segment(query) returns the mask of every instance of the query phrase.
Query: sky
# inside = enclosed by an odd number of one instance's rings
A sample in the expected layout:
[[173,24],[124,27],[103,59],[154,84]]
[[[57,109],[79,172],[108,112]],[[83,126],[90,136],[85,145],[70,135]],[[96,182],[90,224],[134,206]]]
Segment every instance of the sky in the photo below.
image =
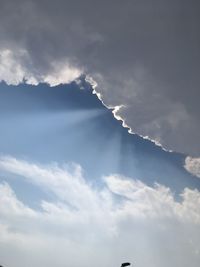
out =
[[0,5],[0,265],[11,267],[37,267],[120,266],[123,261],[130,261],[134,267],[174,267],[199,266],[200,258],[200,176],[199,69],[200,43],[199,26],[199,2],[195,0],[153,0],[99,1],[61,0],[55,1],[47,0],[1,0]]

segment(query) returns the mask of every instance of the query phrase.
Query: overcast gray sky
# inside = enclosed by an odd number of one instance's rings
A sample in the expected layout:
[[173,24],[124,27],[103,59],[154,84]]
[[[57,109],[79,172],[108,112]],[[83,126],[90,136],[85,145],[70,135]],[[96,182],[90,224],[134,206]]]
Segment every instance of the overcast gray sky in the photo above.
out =
[[89,0],[81,1],[66,1],[62,0],[54,1],[41,0],[27,1],[19,0],[13,1],[12,0],[1,1],[0,18],[0,43],[2,67],[0,69],[1,78],[11,83],[17,83],[25,78],[30,83],[45,81],[53,85],[72,80],[83,72],[91,76],[98,84],[97,91],[101,93],[103,101],[109,106],[122,106],[117,113],[133,131],[160,143],[166,148],[195,156],[199,155],[200,148],[199,135],[200,130],[199,115],[199,61],[200,34],[199,27],[199,1],[173,0],[159,0],[93,1]]

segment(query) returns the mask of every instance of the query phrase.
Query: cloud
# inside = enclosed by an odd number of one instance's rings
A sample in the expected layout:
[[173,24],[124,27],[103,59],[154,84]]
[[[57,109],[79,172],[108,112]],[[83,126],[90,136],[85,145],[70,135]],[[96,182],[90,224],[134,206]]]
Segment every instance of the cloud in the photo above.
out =
[[33,183],[46,189],[50,191],[62,200],[65,201],[67,200],[71,206],[75,208],[79,208],[79,205],[85,205],[87,208],[90,203],[94,203],[97,202],[92,200],[96,196],[91,190],[85,183],[82,176],[81,169],[79,165],[63,166],[63,169],[59,168],[56,164],[48,168],[44,168],[34,164],[30,164],[25,161],[20,161],[14,158],[10,157],[6,157],[1,159],[0,164],[0,169],[19,175],[24,177]]
[[10,213],[10,212],[14,214],[20,215],[20,216],[24,214],[29,215],[34,215],[34,211],[33,213],[32,210],[28,208],[22,203],[16,199],[16,197],[14,193],[11,189],[7,183],[5,183],[0,185],[0,194],[5,197],[1,198],[1,205],[2,203],[1,213]]
[[8,49],[0,50],[0,81],[5,81],[9,85],[17,85],[20,83],[26,82],[28,84],[37,85],[44,82],[52,86],[55,86],[63,83],[69,83],[73,81],[79,77],[83,71],[75,67],[69,65],[68,61],[62,62],[51,62],[51,69],[45,73],[41,72],[37,72],[37,71],[31,68],[32,63],[29,55],[26,50],[13,51]]
[[154,141],[169,150],[174,150],[194,156],[198,156],[200,151],[199,138],[200,125],[199,120],[200,110],[198,101],[199,97],[199,43],[199,18],[198,13],[199,3],[194,0],[187,3],[178,0],[172,1],[164,0],[160,2],[155,0],[150,2],[143,1],[111,1],[107,2],[86,0],[86,1],[69,1],[60,0],[56,2],[44,0],[27,1],[23,0],[7,0],[1,2],[0,19],[0,43],[1,65],[0,71],[1,79],[10,84],[17,84],[25,79],[27,83],[47,82],[51,85],[70,82],[83,72],[93,78],[97,83],[96,91],[107,107],[122,107],[114,113],[130,127],[132,132]]
[[[27,266],[28,261],[30,267],[37,265],[62,266],[87,266],[95,263],[96,266],[110,266],[119,264],[124,260],[129,260],[138,266],[143,267],[147,265],[151,267],[186,266],[190,263],[194,267],[199,265],[200,253],[199,231],[200,221],[200,191],[186,188],[182,192],[180,201],[176,200],[170,189],[158,184],[153,187],[148,186],[140,181],[118,175],[111,175],[103,178],[103,186],[97,187],[89,183],[83,176],[80,166],[76,165],[57,166],[57,164],[41,165],[8,157],[0,157],[0,169],[4,171],[4,175],[11,173],[23,179],[54,195],[54,202],[42,200],[40,210],[35,210],[20,201],[8,183],[1,183],[0,188],[0,239],[0,257],[5,265],[20,267]],[[12,251],[12,257],[9,256]]]
[[187,171],[193,175],[199,177],[200,179],[200,158],[193,158],[188,156],[188,158],[187,156],[185,160],[185,164],[184,166]]
[[27,55],[25,51],[21,50],[22,51],[15,51],[15,53],[14,54],[11,50],[5,49],[6,50],[1,50],[0,55],[0,73],[1,81],[5,81],[9,86],[11,84],[16,85],[23,82],[25,79],[27,83],[36,84],[38,83],[34,77],[31,77],[31,72],[27,69],[25,69],[21,63],[21,62],[26,61],[26,59]]

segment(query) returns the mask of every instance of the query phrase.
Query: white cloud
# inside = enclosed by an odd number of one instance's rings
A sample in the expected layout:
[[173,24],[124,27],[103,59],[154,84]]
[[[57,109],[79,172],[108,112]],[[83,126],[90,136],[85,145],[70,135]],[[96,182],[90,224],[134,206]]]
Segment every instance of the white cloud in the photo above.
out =
[[35,215],[35,212],[29,208],[24,205],[23,203],[18,200],[17,200],[16,196],[10,187],[7,183],[3,183],[5,184],[0,184],[1,205],[1,214],[7,215],[8,214],[12,214],[13,216],[17,215],[18,216],[22,216],[24,215],[29,216],[31,217]]
[[52,86],[55,86],[61,84],[66,84],[71,82],[78,78],[83,72],[83,70],[70,66],[67,62],[65,63],[61,63],[54,62],[56,63],[52,63],[52,72],[43,77],[43,82],[47,83]]
[[[2,157],[0,161],[0,170],[22,176],[28,182],[33,183],[41,189],[55,195],[55,202],[41,201],[41,210],[34,210],[19,200],[9,185],[5,183],[0,185],[0,211],[0,256],[5,265],[20,267],[27,266],[28,259],[30,267],[36,264],[41,267],[45,264],[52,266],[87,266],[95,263],[95,266],[111,266],[118,265],[124,260],[134,261],[134,265],[143,267],[147,265],[151,267],[183,266],[185,267],[189,264],[195,267],[199,266],[200,254],[199,228],[200,224],[200,191],[185,188],[181,195],[181,201],[176,200],[170,189],[161,185],[149,186],[140,181],[118,175],[112,175],[103,178],[104,188],[95,188],[85,180],[78,165],[61,167],[55,164],[47,165],[39,165],[9,157]],[[12,257],[9,256],[12,251]]]
[[196,176],[200,178],[200,158],[193,158],[188,156],[188,158],[187,156],[185,160],[185,164],[184,166],[186,170],[195,176]]
[[85,182],[82,176],[82,171],[80,165],[73,164],[70,166],[63,166],[63,169],[55,164],[46,168],[35,164],[31,164],[25,161],[21,161],[11,157],[1,158],[0,165],[0,169],[2,169],[10,172],[16,174],[23,176],[31,182],[50,191],[57,196],[60,200],[67,201],[73,208],[77,208],[85,206],[86,207],[90,206],[90,208],[97,202],[95,194]]
[[27,60],[27,55],[26,51],[22,50],[16,51],[14,52],[8,49],[5,49],[0,51],[0,80],[5,82],[10,85],[10,84],[17,85],[25,80],[26,80],[28,84],[30,81],[33,85],[38,83],[35,78],[31,77],[31,70],[25,69],[22,62]]
[[26,50],[15,50],[15,51],[8,49],[0,50],[0,81],[5,81],[9,85],[17,85],[25,81],[27,84],[36,85],[40,83],[46,83],[51,86],[55,86],[61,84],[66,84],[71,82],[78,78],[83,72],[83,70],[73,66],[66,60],[57,62],[51,62],[49,68],[47,72],[38,71],[33,65],[30,56]]

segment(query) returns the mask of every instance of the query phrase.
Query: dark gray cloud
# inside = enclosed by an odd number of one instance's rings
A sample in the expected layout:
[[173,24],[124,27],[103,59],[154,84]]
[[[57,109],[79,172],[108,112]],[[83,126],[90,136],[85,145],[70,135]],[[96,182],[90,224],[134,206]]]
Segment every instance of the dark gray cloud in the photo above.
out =
[[107,106],[123,106],[116,112],[133,131],[161,143],[166,148],[197,156],[200,150],[199,134],[200,130],[199,116],[200,112],[199,102],[200,66],[200,58],[199,10],[200,6],[199,1],[173,0],[154,0],[150,1],[138,0],[115,1],[75,0],[71,1],[63,0],[54,1],[40,0],[29,1],[19,0],[8,0],[0,2],[0,41],[1,57],[0,78],[12,83],[18,83],[25,78],[30,83],[45,81],[53,85],[75,79],[83,71],[95,79],[98,85],[96,89]]

